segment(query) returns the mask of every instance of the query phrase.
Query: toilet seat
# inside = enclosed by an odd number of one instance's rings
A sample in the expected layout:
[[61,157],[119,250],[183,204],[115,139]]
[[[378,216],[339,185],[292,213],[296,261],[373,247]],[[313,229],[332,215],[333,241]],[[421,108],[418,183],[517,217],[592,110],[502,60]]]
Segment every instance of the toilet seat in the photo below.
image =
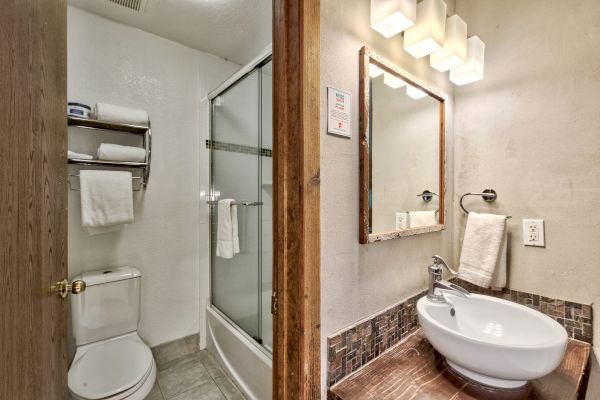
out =
[[85,400],[93,400],[108,399],[112,400],[129,399],[144,386],[149,386],[143,395],[147,394],[153,386],[156,375],[156,369],[151,350],[144,344],[136,333],[126,335],[79,347],[68,374],[68,386],[74,398]]

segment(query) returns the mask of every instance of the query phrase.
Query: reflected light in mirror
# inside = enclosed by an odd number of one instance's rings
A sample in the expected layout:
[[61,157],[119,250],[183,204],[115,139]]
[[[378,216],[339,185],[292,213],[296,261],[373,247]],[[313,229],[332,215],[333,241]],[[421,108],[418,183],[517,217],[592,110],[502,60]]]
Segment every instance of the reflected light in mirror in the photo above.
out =
[[467,24],[457,15],[453,15],[447,19],[446,26],[444,44],[443,48],[431,54],[430,61],[430,65],[435,69],[441,72],[445,72],[463,65],[467,59]]
[[384,73],[384,84],[385,84],[391,88],[396,89],[406,85],[405,81],[393,75],[388,73]]
[[369,75],[371,78],[375,78],[383,74],[384,72],[382,69],[377,66],[373,64],[369,64]]
[[394,36],[412,26],[413,26],[416,20],[417,0],[371,0],[371,27],[382,35],[387,38]]
[[484,69],[484,64],[485,44],[476,35],[467,40],[467,62],[463,65],[451,70],[450,73],[450,81],[460,86],[475,82],[483,79]]
[[427,96],[427,93],[413,86],[409,85],[407,85],[407,95],[412,98],[414,99],[418,99],[423,98]]
[[444,43],[447,4],[442,0],[423,0],[417,7],[417,20],[415,25],[404,32],[404,49],[415,58],[421,58],[434,52],[441,49]]

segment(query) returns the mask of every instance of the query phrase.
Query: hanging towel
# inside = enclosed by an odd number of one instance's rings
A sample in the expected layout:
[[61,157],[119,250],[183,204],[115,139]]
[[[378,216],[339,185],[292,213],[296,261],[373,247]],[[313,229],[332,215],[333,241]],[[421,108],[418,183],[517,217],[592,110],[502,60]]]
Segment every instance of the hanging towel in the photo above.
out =
[[93,156],[88,154],[82,153],[77,153],[70,150],[68,150],[68,159],[73,159],[88,160],[92,160],[93,158]]
[[133,223],[133,209],[132,176],[131,172],[119,171],[81,170],[80,175],[82,225],[91,234],[105,233],[123,229],[125,225]]
[[438,225],[438,221],[435,210],[431,211],[409,211],[409,222],[410,228],[415,228],[434,225]]
[[398,230],[402,230],[407,229],[409,228],[408,213],[406,212],[396,212],[395,229]]
[[218,257],[230,259],[240,252],[239,245],[238,230],[237,207],[233,199],[224,199],[218,201],[218,217],[216,254]]
[[94,118],[105,121],[126,124],[148,126],[149,117],[147,112],[141,109],[124,107],[107,103],[97,103],[94,107],[93,114]]
[[99,160],[126,162],[145,162],[146,158],[146,151],[144,148],[132,146],[125,146],[116,144],[102,143],[99,147],[97,153]]
[[480,214],[471,212],[468,216],[460,260],[458,277],[464,280],[485,288],[492,287],[498,289],[506,286],[507,276],[507,240],[506,215]]

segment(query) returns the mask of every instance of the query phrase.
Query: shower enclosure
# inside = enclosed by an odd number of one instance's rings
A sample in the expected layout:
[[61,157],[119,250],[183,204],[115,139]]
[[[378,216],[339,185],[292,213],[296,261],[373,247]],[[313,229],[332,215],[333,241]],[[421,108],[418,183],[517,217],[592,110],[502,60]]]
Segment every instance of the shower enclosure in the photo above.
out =
[[[272,64],[270,52],[249,64],[209,96],[210,104],[210,139],[207,143],[210,153],[210,191],[208,203],[210,207],[211,246],[210,263],[211,285],[211,304],[209,308],[208,325],[212,341],[220,358],[250,398],[267,398],[257,394],[251,388],[257,379],[244,368],[257,369],[256,361],[240,355],[240,342],[264,359],[268,359],[269,373],[267,377],[270,385],[270,362],[272,347],[272,324],[271,305],[272,283]],[[219,199],[232,199],[236,202],[238,221],[239,253],[230,258],[217,257],[216,250],[218,222],[218,203]],[[224,329],[233,330],[233,335],[224,333]],[[232,336],[241,339],[233,344]]]

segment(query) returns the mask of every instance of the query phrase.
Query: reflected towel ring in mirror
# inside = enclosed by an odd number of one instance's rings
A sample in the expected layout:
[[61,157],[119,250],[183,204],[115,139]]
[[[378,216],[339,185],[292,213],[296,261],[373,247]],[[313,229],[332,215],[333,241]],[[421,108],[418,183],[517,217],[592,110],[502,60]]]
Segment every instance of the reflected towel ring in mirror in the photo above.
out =
[[428,190],[424,190],[421,194],[417,194],[417,197],[421,197],[423,200],[423,201],[427,203],[431,201],[434,195],[435,196],[439,196],[439,194]]

